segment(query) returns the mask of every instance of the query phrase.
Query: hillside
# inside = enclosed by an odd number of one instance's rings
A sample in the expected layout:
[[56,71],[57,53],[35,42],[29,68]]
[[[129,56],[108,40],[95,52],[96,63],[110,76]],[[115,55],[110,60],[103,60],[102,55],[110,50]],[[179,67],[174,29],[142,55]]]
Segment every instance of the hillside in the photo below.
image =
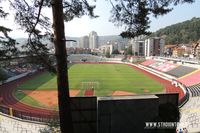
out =
[[187,43],[194,42],[200,39],[200,18],[191,18],[193,19],[189,20],[179,23],[175,24],[159,30],[152,34],[152,36],[157,36],[161,37],[162,36],[166,37],[165,40],[166,40],[166,44],[174,44]]

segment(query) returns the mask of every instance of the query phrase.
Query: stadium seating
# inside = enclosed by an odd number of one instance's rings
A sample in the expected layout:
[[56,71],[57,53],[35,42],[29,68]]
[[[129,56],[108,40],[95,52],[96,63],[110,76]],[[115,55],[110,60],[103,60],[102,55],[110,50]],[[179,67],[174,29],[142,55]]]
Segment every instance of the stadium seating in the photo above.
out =
[[187,66],[180,65],[171,63],[167,61],[153,60],[148,60],[140,64],[154,69],[165,73],[175,77],[179,78],[192,72],[198,69],[196,68],[194,68]]
[[189,86],[188,88],[190,91],[193,97],[198,96],[200,96],[200,84],[196,84],[198,85]]
[[148,66],[156,62],[154,61],[156,60],[147,60],[143,62],[142,61],[141,65],[146,66]]
[[165,72],[169,71],[177,67],[178,65],[166,62],[164,62],[164,63],[160,65],[155,68],[156,69],[160,71]]
[[84,59],[88,62],[94,62],[99,61],[102,59],[99,57],[88,54],[74,54],[69,56],[68,55],[68,60],[74,62],[79,62],[83,60]]
[[33,123],[31,122],[19,121],[16,119],[14,119],[11,117],[4,116],[0,114],[0,133],[34,133],[39,132],[45,128],[46,128],[46,126],[42,124],[41,126],[41,124],[37,124],[33,122]]
[[165,72],[168,74],[178,78],[188,74],[198,69],[190,67],[187,66],[183,66],[181,65],[173,69],[170,69],[172,70]]
[[195,72],[180,78],[177,80],[187,86],[190,86],[195,85],[200,83],[200,70],[199,70],[195,71]]
[[154,69],[155,69],[159,66],[163,64],[164,62],[159,61],[155,61],[155,62],[149,65],[148,67],[150,67]]
[[16,76],[16,74],[7,70],[8,69],[1,68],[0,67],[1,71],[5,72],[8,78],[11,77]]

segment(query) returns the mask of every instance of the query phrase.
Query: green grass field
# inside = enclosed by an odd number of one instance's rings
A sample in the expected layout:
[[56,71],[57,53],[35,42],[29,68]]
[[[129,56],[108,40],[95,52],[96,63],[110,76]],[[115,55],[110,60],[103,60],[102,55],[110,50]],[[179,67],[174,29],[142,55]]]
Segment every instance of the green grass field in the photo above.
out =
[[[100,96],[104,96],[111,95],[112,92],[118,90],[122,91],[126,91],[135,93],[140,94],[144,93],[144,90],[148,90],[149,92],[150,93],[162,91],[164,87],[163,88],[162,84],[147,76],[127,65],[121,64],[76,64],[69,68],[69,83],[70,89],[78,89],[82,90],[86,89],[86,88],[91,85],[86,85],[92,83],[95,90],[95,95]],[[56,76],[51,74],[47,72],[45,72],[45,73],[19,86],[17,89],[22,90],[52,90],[56,89]],[[79,96],[81,95],[80,93]]]
[[[150,93],[159,92],[163,91],[164,88],[162,84],[149,77],[127,65],[123,64],[76,64],[71,66],[68,70],[69,76],[69,85],[70,89],[76,89],[80,90],[78,96],[83,96],[85,89],[94,88],[96,96],[107,96],[111,95],[115,91],[125,91],[138,94]],[[34,106],[45,108],[51,108],[53,107],[48,107],[43,104],[35,99],[21,92],[20,90],[56,90],[56,75],[46,72],[22,84],[16,88],[14,94],[17,99],[24,103]],[[57,108],[56,106],[52,108]]]

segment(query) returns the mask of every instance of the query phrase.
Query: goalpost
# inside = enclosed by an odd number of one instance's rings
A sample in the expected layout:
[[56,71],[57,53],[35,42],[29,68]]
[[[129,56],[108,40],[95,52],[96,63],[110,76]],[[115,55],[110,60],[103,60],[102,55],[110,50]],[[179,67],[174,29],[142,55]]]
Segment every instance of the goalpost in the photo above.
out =
[[95,81],[96,82],[92,81],[90,82],[81,82],[81,88],[82,90],[93,89],[95,90],[99,89],[99,82]]

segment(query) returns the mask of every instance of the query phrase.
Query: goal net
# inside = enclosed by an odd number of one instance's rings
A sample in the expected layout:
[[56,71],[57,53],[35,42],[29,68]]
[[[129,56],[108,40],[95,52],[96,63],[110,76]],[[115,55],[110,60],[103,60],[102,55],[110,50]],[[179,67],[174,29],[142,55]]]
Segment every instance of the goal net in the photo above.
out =
[[94,89],[95,90],[99,89],[99,82],[81,82],[81,89],[85,90],[90,89]]

